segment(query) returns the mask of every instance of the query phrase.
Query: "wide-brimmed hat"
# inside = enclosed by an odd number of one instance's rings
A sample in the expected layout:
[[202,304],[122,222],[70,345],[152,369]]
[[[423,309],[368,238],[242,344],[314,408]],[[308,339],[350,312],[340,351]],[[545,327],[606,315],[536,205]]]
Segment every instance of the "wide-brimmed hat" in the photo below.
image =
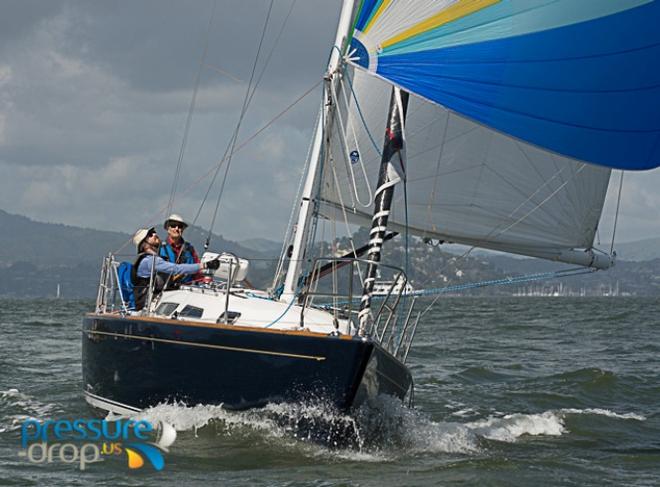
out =
[[164,225],[164,229],[168,229],[170,222],[175,222],[180,223],[182,224],[184,229],[188,227],[188,225],[179,214],[172,214],[165,220]]
[[143,228],[138,229],[134,235],[132,240],[136,247],[139,252],[140,246],[147,237],[151,232],[155,232],[155,226],[147,229]]

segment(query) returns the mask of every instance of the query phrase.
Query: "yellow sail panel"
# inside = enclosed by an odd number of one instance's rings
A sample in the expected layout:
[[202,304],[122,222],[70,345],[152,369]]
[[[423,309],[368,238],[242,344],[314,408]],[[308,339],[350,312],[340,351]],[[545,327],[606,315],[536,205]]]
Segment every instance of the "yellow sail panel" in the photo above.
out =
[[[413,26],[407,29],[393,37],[381,43],[383,49],[395,44],[406,40],[410,38],[428,31],[476,12],[499,2],[502,0],[458,0],[458,1],[440,12]],[[373,25],[373,18],[372,20],[369,25]]]
[[388,7],[389,7],[393,0],[383,0],[377,10],[374,14],[369,20],[363,31],[364,33],[368,33],[370,29],[376,22],[376,21]]

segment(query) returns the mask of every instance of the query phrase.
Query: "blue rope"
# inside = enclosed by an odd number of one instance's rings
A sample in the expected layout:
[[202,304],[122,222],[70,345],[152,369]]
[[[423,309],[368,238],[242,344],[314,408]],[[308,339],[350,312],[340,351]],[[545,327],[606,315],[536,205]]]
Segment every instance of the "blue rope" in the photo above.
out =
[[286,315],[296,300],[297,296],[297,292],[288,305],[285,309],[280,316],[279,316],[273,321],[264,327],[268,328],[275,324]]
[[[489,286],[517,284],[547,279],[568,277],[577,275],[593,273],[596,270],[590,268],[586,269],[582,268],[565,269],[567,270],[524,275],[520,276],[509,277],[501,279],[483,281],[439,288],[432,288],[420,290],[407,294],[408,297],[413,296],[420,297],[444,294],[450,292],[461,291]],[[329,308],[335,305],[328,303],[319,306],[325,308]],[[372,299],[383,299],[385,296],[373,296]],[[338,304],[341,305],[349,304],[348,300]]]
[[546,279],[559,278],[583,274],[591,273],[595,271],[591,269],[581,269],[577,270],[571,269],[570,270],[541,273],[510,277],[494,280],[490,280],[451,286],[440,288],[434,288],[415,291],[409,294],[415,296],[425,296],[441,294],[449,292],[458,291],[496,285],[509,285],[535,281]]

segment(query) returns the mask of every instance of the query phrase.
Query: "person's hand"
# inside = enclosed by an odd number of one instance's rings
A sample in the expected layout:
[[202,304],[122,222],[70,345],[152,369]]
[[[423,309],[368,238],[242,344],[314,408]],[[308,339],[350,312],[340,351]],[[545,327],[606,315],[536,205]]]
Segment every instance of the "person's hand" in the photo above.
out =
[[207,261],[205,265],[206,265],[206,269],[215,270],[216,270],[219,268],[220,264],[220,262],[218,258],[217,258],[210,261]]

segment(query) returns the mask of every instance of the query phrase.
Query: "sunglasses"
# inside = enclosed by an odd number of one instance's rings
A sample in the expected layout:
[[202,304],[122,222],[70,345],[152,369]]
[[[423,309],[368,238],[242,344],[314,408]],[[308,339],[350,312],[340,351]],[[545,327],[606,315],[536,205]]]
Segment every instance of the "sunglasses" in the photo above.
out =
[[157,233],[158,232],[153,231],[148,233],[146,238],[150,238],[154,236],[158,236]]
[[178,223],[172,223],[168,225],[168,228],[176,228],[183,229],[186,227],[182,224]]

